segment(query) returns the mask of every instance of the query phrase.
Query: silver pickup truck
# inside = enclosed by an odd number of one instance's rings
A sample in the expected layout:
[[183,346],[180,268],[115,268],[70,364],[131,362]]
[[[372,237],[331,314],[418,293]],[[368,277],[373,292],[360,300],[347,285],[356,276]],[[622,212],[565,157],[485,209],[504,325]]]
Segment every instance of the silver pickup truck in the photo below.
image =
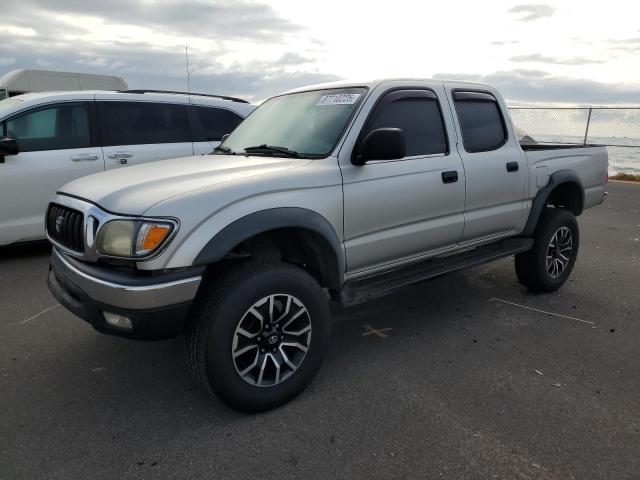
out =
[[514,255],[517,280],[534,293],[558,290],[571,273],[579,248],[578,214],[604,201],[608,161],[605,147],[520,144],[501,95],[489,85],[421,80],[387,80],[364,83],[336,83],[293,90],[262,103],[211,155],[175,159],[97,174],[69,183],[51,200],[46,217],[47,234],[54,247],[47,284],[60,303],[101,332],[139,339],[158,339],[186,334],[188,363],[201,384],[234,408],[246,411],[268,410],[290,400],[310,383],[320,366],[330,339],[330,300],[348,306],[397,291],[403,287],[453,271]]

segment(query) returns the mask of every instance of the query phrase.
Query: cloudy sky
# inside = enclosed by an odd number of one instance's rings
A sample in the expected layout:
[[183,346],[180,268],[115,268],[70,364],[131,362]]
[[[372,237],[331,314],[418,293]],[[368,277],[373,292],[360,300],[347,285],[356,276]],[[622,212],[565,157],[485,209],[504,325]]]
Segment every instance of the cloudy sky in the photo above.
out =
[[500,87],[509,100],[523,102],[640,103],[640,3],[628,1],[587,2],[583,0],[533,1],[450,1],[432,2],[397,0],[390,2],[352,2],[328,0],[313,3],[297,0],[244,1],[238,0],[111,0],[19,0],[5,4],[0,23],[0,74],[15,68],[36,68],[122,75],[132,88],[186,89],[185,68],[185,45],[189,45],[192,91],[237,95],[259,100],[289,88],[333,80],[407,76],[482,80]]

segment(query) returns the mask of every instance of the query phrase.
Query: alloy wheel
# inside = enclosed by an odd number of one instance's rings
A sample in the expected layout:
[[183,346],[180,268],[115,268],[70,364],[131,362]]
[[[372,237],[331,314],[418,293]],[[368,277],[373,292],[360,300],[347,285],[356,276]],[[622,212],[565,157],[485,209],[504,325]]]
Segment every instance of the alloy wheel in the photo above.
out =
[[546,257],[546,269],[550,276],[555,279],[561,276],[566,269],[570,262],[573,249],[573,240],[571,231],[568,227],[562,226],[553,235],[549,244]]
[[312,329],[311,320],[307,309],[298,298],[287,294],[274,294],[263,298],[252,305],[244,314],[235,329],[232,345],[232,358],[237,372],[244,381],[254,386],[263,387],[275,386],[283,382],[297,370],[305,359],[310,345]]

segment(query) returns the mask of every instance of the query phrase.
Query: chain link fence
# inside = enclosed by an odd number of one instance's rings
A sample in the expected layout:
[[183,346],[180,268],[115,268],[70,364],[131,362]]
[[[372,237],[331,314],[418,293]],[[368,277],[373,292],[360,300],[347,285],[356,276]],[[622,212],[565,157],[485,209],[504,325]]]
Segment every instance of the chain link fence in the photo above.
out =
[[511,106],[509,109],[514,123],[524,141],[531,141],[539,143],[558,143],[574,145],[602,145],[608,147],[610,175],[623,174],[640,175],[640,107],[575,107]]

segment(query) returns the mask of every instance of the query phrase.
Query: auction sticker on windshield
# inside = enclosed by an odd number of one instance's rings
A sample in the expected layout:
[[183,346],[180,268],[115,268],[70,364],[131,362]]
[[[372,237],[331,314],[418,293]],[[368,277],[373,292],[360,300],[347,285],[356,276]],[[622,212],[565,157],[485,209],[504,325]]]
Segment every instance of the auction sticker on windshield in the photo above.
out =
[[362,94],[332,94],[328,95],[325,95],[320,98],[316,104],[316,106],[339,105],[349,105],[354,104],[361,95]]

